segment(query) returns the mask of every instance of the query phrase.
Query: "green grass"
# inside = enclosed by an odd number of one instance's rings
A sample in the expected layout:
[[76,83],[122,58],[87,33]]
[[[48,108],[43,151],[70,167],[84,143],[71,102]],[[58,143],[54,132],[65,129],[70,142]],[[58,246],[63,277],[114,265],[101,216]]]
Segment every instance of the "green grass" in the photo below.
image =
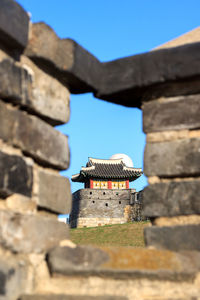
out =
[[108,246],[127,246],[140,247],[144,247],[143,228],[149,225],[149,222],[145,221],[143,222],[138,222],[122,224],[112,225],[108,225],[96,227],[80,228],[70,229],[70,237],[73,242],[80,245],[85,245]]

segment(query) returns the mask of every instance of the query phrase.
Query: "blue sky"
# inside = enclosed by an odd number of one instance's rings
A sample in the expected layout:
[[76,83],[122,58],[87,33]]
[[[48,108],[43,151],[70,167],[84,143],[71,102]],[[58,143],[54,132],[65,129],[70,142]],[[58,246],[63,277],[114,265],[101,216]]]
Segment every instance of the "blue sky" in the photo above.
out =
[[[38,0],[17,0],[23,7],[32,14],[32,22],[43,21],[50,25],[61,38],[71,38],[75,40],[93,54],[101,61],[107,61],[147,51],[176,37],[200,25],[200,0],[136,0],[70,0],[44,1]],[[135,167],[143,167],[143,154],[145,143],[145,136],[142,131],[142,114],[139,109],[123,107],[96,99],[91,94],[71,95],[71,117],[69,123],[57,128],[69,137],[69,143],[71,151],[71,162],[70,169],[61,173],[65,176],[71,177],[71,175],[79,172],[81,166],[85,165],[89,157],[102,158],[107,158],[116,153],[124,153],[130,156],[133,161]],[[147,183],[145,175],[130,185],[138,190],[142,189]],[[82,184],[72,183],[72,191],[82,188]]]

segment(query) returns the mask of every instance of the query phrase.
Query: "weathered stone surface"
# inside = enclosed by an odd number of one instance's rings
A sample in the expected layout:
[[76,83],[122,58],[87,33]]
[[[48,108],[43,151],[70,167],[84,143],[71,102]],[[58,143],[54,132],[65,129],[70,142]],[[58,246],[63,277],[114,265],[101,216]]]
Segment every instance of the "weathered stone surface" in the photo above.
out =
[[69,164],[69,153],[67,137],[59,132],[43,121],[34,116],[31,116],[24,112],[17,110],[1,101],[0,102],[0,125],[1,129],[0,134],[0,138],[9,143],[16,146],[21,148],[23,151],[31,156],[36,160],[43,164],[52,166],[59,169],[66,169]]
[[32,25],[31,37],[25,52],[25,55],[29,57],[47,72],[55,77],[68,87],[69,87],[71,92],[76,93],[82,93],[94,91],[96,89],[101,77],[101,64],[96,58],[74,41],[70,39],[60,39],[50,27],[43,23],[36,23]]
[[63,294],[58,295],[52,294],[47,295],[41,294],[42,295],[37,294],[35,295],[25,295],[21,296],[19,300],[116,300],[128,300],[128,298],[121,296],[123,297],[117,296],[107,296],[102,294],[102,296],[98,296],[80,295],[67,295]]
[[152,280],[187,281],[191,281],[200,268],[200,254],[196,252],[180,254],[164,250],[137,249],[129,247],[108,247],[94,248],[86,246],[77,246],[77,248],[57,247],[49,252],[48,257],[48,264],[53,275],[60,274],[68,276],[93,276],[120,279],[137,279],[145,278]]
[[31,60],[24,56],[21,56],[21,62],[23,67],[27,70],[31,77],[32,81],[32,92],[30,96],[23,99],[24,100],[19,103],[25,106],[30,110],[32,110],[43,117],[49,122],[54,125],[62,124],[68,122],[69,118],[70,111],[69,106],[69,97],[70,97],[68,89],[61,84],[58,80],[51,76],[50,76],[35,65]]
[[97,248],[94,248],[90,246],[77,246],[76,248],[64,247],[57,247],[51,250],[48,255],[48,261],[51,272],[56,273],[60,273],[64,274],[69,271],[73,270],[77,271],[86,270],[90,270],[95,268],[106,262],[109,258],[107,254],[101,250]]
[[52,211],[59,213],[67,214],[70,213],[71,209],[71,193],[70,184],[68,179],[59,175],[53,174],[46,170],[40,170],[42,169],[38,170],[38,186],[37,205],[40,207],[46,208]]
[[23,293],[27,292],[28,290],[29,283],[27,282],[28,272],[28,264],[26,260],[21,257],[20,256],[20,260],[13,256],[4,256],[5,257],[1,257],[0,262],[0,299],[3,300],[7,300],[16,299]]
[[[28,165],[26,161],[21,157],[16,155],[9,155],[5,153],[1,152],[0,153],[0,195],[3,196],[7,196],[16,193],[22,194],[27,196],[31,196],[32,188],[32,166]],[[0,115],[1,113],[1,108],[0,110]],[[1,121],[1,116],[0,118],[0,123]]]
[[161,101],[153,101],[144,103],[143,108],[143,130],[145,133],[161,131],[168,130],[195,129],[200,127],[200,120],[199,116],[200,106],[200,94],[194,95],[170,98],[166,98]]
[[153,246],[159,249],[168,249],[173,251],[190,250],[195,250],[199,251],[200,249],[200,225],[185,225],[181,226],[159,227],[154,226],[147,228],[144,229],[144,235],[146,246]]
[[4,200],[5,203],[6,201],[6,205],[7,209],[20,213],[22,213],[31,214],[36,213],[36,204],[31,198],[18,194],[14,194]]
[[25,69],[17,65],[10,59],[8,59],[4,58],[0,63],[0,97],[4,99],[7,99],[16,103],[20,103],[25,104],[31,97],[31,77]]
[[200,180],[196,180],[192,181],[169,182],[153,184],[146,187],[143,192],[143,212],[146,216],[150,217],[165,216],[188,215],[195,214],[200,214],[200,205],[199,196],[200,184]]
[[24,10],[19,4],[12,0],[0,0],[0,8],[1,6],[0,15],[0,42],[4,45],[5,45],[13,51],[11,52],[15,52],[18,50],[22,51],[26,46],[28,40],[29,20],[28,14],[24,11]]
[[195,43],[168,49],[164,49],[119,59],[102,64],[103,70],[102,80],[99,86],[96,97],[126,106],[137,107],[141,106],[141,101],[157,98],[161,96],[172,96],[197,93],[200,89],[198,82],[199,82],[199,78],[191,78],[200,75],[200,56],[199,51],[200,47],[200,43]]
[[158,217],[151,219],[152,224],[158,226],[171,226],[188,225],[200,225],[200,215],[196,215],[195,214],[191,215],[185,215],[170,217]]
[[45,217],[30,215],[22,215],[18,213],[14,213],[10,211],[5,211],[1,210],[0,213],[0,242],[1,246],[9,249],[14,252],[29,253],[33,252],[38,253],[45,252],[51,248],[59,244],[60,241],[68,238],[68,226],[65,224],[60,222],[55,219],[49,217]]
[[189,139],[186,139],[169,142],[153,143],[147,143],[145,148],[144,161],[144,171],[145,175],[149,176],[153,176],[155,175],[163,177],[170,177],[194,175],[199,175],[200,173],[199,163],[200,159],[200,138],[193,138]]

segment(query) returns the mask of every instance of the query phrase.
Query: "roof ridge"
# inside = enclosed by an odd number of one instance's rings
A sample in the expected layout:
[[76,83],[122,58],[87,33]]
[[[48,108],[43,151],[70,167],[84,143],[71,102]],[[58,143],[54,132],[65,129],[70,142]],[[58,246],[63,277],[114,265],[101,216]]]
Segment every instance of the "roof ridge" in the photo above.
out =
[[123,159],[122,158],[120,159],[101,159],[93,158],[89,157],[88,160],[89,163],[91,160],[91,163],[99,163],[112,164],[123,163]]

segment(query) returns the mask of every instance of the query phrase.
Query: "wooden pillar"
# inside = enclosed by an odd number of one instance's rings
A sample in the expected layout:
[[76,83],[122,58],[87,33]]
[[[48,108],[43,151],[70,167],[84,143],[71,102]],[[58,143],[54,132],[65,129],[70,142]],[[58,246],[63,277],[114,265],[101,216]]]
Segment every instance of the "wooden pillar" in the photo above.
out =
[[93,189],[93,179],[90,179],[90,188]]
[[126,189],[129,189],[129,180],[126,180]]
[[110,180],[108,180],[108,189],[112,189],[112,181]]

